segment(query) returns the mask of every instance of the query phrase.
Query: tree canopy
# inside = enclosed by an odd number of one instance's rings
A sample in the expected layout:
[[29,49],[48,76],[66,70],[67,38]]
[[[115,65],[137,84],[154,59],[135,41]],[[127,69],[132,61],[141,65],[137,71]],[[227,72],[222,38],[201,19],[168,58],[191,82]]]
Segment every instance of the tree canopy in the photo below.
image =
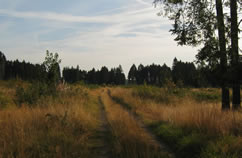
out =
[[[220,74],[221,78],[219,83],[222,89],[222,105],[223,109],[230,108],[229,101],[229,92],[228,88],[229,84],[227,77],[231,71],[232,78],[231,82],[233,86],[233,107],[240,107],[240,87],[238,74],[239,70],[238,35],[241,19],[238,24],[238,12],[242,10],[242,5],[241,1],[237,0],[218,0],[214,1],[210,0],[192,0],[194,1],[186,0],[154,0],[154,4],[161,7],[161,12],[158,14],[166,16],[173,22],[172,29],[170,30],[173,35],[176,35],[175,41],[180,45],[190,45],[195,46],[203,44],[203,48],[199,52],[197,56],[196,56],[199,62],[204,62],[208,64],[212,67],[218,67]],[[224,12],[228,10],[230,11],[230,15],[226,12]]]

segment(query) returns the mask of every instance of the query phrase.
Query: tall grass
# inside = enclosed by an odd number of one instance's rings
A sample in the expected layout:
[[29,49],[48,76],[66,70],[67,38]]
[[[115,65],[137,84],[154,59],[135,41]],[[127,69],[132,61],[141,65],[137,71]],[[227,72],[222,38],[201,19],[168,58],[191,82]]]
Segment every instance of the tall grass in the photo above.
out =
[[228,158],[237,157],[242,157],[242,113],[239,111],[222,111],[219,102],[199,102],[190,95],[187,95],[183,98],[175,96],[176,95],[170,96],[170,102],[168,103],[153,101],[144,97],[136,97],[132,94],[136,92],[131,89],[113,88],[111,95],[125,102],[133,112],[142,117],[146,124],[154,129],[155,134],[160,137],[176,151],[179,157],[189,158],[198,157],[210,158],[217,157],[224,157]]
[[135,93],[130,89],[117,88],[112,90],[112,95],[126,101],[131,107],[132,105],[132,110],[142,115],[148,120],[169,122],[176,125],[195,128],[207,133],[214,135],[218,135],[219,134],[223,135],[236,134],[242,134],[242,116],[241,112],[237,111],[221,111],[221,107],[219,102],[215,103],[207,103],[203,102],[199,103],[193,100],[193,98],[186,97],[182,99],[178,99],[173,96],[171,98],[172,101],[168,104],[162,103],[158,103],[154,101],[139,97],[133,97],[132,93]]
[[[24,105],[20,108],[9,108],[0,111],[0,157],[18,157],[23,158],[34,157],[38,158],[39,157],[59,158],[64,157],[94,157],[98,156],[92,151],[93,144],[90,143],[90,138],[95,132],[99,125],[98,119],[96,115],[98,113],[98,109],[93,106],[98,106],[91,100],[96,100],[91,96],[87,97],[88,93],[84,95],[83,90],[77,88],[67,90],[59,99],[49,98],[43,99],[37,106],[30,108]],[[75,92],[74,96],[70,95]],[[41,106],[41,103],[46,105]]]

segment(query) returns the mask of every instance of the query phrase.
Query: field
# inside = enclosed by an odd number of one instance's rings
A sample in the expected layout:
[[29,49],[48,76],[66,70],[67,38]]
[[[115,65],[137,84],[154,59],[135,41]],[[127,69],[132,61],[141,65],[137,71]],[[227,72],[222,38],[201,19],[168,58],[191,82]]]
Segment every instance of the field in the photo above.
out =
[[54,96],[48,96],[37,97],[33,95],[27,98],[29,101],[23,100],[19,101],[18,86],[21,85],[25,89],[32,84],[21,81],[0,81],[0,158],[44,158],[78,158],[167,158],[171,157],[184,158],[238,158],[242,157],[242,111],[221,111],[220,98],[220,90],[211,88],[207,89],[193,89],[168,87],[160,88],[148,86],[123,86],[119,87],[105,86],[95,86],[79,84],[71,85],[63,85],[58,87],[58,94]]

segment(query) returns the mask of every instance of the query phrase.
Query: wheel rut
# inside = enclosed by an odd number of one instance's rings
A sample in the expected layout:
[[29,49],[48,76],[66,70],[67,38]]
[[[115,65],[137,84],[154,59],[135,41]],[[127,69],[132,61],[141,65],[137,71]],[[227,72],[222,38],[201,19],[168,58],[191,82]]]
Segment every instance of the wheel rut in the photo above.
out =
[[100,125],[96,132],[95,131],[95,136],[92,138],[94,146],[92,149],[92,150],[94,154],[95,156],[96,154],[95,158],[113,158],[112,153],[111,141],[109,135],[110,137],[110,126],[109,126],[106,114],[104,105],[102,101],[101,96],[97,96],[98,98],[98,104],[100,107],[100,115],[99,119],[100,121]]
[[174,158],[176,157],[174,153],[163,143],[162,142],[159,138],[157,138],[145,124],[143,120],[141,119],[139,115],[134,112],[132,112],[130,107],[127,106],[127,103],[121,103],[117,101],[117,100],[112,97],[110,89],[108,89],[107,93],[108,97],[121,107],[130,114],[130,115],[144,131],[148,134],[149,134],[149,135],[151,139],[150,141],[151,141],[155,144],[159,146],[159,150],[160,150],[168,155],[168,158]]

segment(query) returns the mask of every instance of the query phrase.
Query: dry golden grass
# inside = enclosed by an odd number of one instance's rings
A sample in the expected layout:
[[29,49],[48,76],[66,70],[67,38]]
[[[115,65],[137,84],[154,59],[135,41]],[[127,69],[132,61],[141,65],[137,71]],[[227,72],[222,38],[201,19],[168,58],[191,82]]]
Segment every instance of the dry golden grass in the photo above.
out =
[[150,100],[143,99],[139,97],[134,97],[132,94],[132,89],[114,88],[112,91],[112,95],[121,98],[131,106],[133,111],[143,116],[146,120],[155,121],[165,121],[179,126],[186,127],[191,127],[213,135],[228,135],[232,134],[241,135],[242,133],[242,113],[233,111],[221,111],[221,107],[219,103],[199,103],[195,101],[191,98],[186,97],[182,99],[178,99],[173,96],[174,98],[172,102],[168,104],[157,103]]
[[165,157],[169,157],[167,152],[160,150],[160,146],[157,143],[137,122],[130,114],[129,112],[125,110],[118,104],[112,101],[110,97],[108,96],[106,92],[102,94],[103,105],[104,104],[106,110],[108,121],[111,127],[112,134],[114,142],[114,152],[116,157],[125,158],[145,158],[160,157],[164,156]]
[[[129,111],[125,109],[119,104],[113,101],[107,94],[107,89],[88,89],[79,85],[59,87],[60,94],[55,97],[48,96],[40,99],[35,105],[30,105],[23,103],[21,107],[16,106],[14,101],[16,85],[27,86],[28,84],[21,81],[7,81],[9,82],[0,81],[0,104],[4,102],[5,106],[0,106],[0,158],[17,157],[23,158],[34,157],[60,158],[65,157],[83,157],[87,158],[98,157],[98,150],[102,149],[102,144],[105,139],[102,138],[97,134],[103,126],[104,120],[102,119],[103,115],[98,97],[100,95],[104,104],[109,124],[111,128],[111,134],[107,137],[111,137],[114,157],[123,158],[138,158],[167,157],[167,152],[160,151],[160,146],[132,115]],[[181,98],[174,96],[169,96],[169,102],[161,102],[147,98],[142,98],[133,94],[135,89],[115,88],[111,88],[111,95],[120,98],[130,106],[132,111],[142,117],[147,123],[163,121],[179,126],[197,129],[205,134],[227,136],[233,134],[237,135],[236,139],[241,139],[242,127],[242,116],[240,112],[227,111],[221,111],[219,103],[213,102],[198,102],[188,96]],[[236,149],[241,147],[241,140],[231,145],[234,145]],[[223,147],[223,142],[213,146],[222,146]],[[162,90],[156,97],[163,93]]]
[[[82,90],[79,91],[75,89],[65,93],[58,100],[49,98],[43,99],[41,102],[46,105],[30,108],[24,105],[20,108],[13,108],[2,110],[0,112],[0,158],[11,157],[18,157],[22,158],[33,157],[54,157],[58,158],[65,157],[92,157],[94,155],[90,149],[92,145],[89,141],[90,137],[92,136],[99,124],[97,116],[98,112],[97,104],[95,102],[95,98],[91,98],[94,97],[89,95],[87,89],[84,96]],[[71,96],[72,91],[74,91],[75,95]],[[68,96],[67,93],[71,93]]]

